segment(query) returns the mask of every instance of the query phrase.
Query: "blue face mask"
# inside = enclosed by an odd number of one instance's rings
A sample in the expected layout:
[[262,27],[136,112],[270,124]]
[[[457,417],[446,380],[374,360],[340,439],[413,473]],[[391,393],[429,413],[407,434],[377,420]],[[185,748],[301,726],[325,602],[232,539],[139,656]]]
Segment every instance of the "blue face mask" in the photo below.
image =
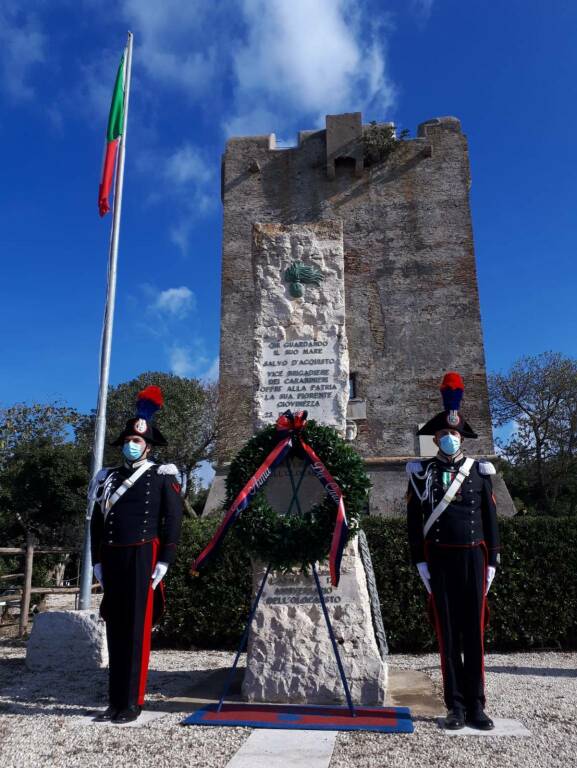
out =
[[123,454],[127,460],[131,461],[135,461],[139,459],[142,455],[144,451],[144,447],[137,443],[132,441],[130,441],[123,444]]
[[459,450],[461,443],[460,437],[452,434],[448,434],[441,437],[439,441],[439,445],[443,453],[449,456],[455,454]]

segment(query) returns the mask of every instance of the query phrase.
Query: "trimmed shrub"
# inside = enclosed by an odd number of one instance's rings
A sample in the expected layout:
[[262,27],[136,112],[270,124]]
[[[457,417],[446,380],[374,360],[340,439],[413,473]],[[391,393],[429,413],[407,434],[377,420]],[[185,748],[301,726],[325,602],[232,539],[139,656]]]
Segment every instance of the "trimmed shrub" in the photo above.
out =
[[538,517],[504,519],[500,526],[502,553],[502,562],[489,594],[492,617],[488,635],[489,647],[496,650],[534,649],[541,648],[577,649],[577,517]]
[[169,569],[166,582],[167,609],[154,636],[162,645],[176,647],[194,647],[228,649],[237,647],[248,616],[252,581],[250,561],[233,532],[229,533],[221,549],[207,568],[197,577],[190,575],[190,568],[194,558],[198,555],[210,539],[220,522],[220,518],[211,517],[203,519],[185,519],[176,562]]
[[[526,517],[500,520],[502,560],[489,595],[491,619],[486,638],[486,649],[506,651],[545,648],[577,650],[577,518]],[[219,521],[214,518],[186,520],[177,561],[170,569],[167,579],[167,611],[157,635],[164,644],[183,647],[232,648],[238,644],[248,615],[251,593],[251,571],[249,559],[232,531],[218,556],[196,579],[189,575],[190,563],[209,540]],[[394,652],[423,652],[437,649],[434,633],[426,614],[426,594],[416,570],[410,563],[405,519],[374,518],[364,518],[363,527],[367,535],[380,596],[383,619],[390,648]]]

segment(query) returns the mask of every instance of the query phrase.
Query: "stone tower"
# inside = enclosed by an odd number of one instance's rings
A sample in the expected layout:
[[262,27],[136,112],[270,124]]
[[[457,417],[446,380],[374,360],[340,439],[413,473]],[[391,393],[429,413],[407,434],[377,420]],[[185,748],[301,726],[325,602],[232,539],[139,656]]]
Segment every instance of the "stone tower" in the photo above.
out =
[[[327,116],[325,130],[300,132],[298,147],[277,150],[274,135],[229,139],[222,163],[222,197],[224,209],[220,369],[221,417],[235,429],[223,429],[217,454],[224,465],[253,433],[255,266],[254,225],[341,222],[344,259],[346,330],[350,363],[350,396],[347,417],[358,427],[354,445],[365,459],[373,484],[370,501],[370,514],[396,514],[403,510],[406,481],[404,463],[413,457],[432,454],[431,444],[417,437],[417,427],[442,408],[438,387],[445,370],[459,370],[466,383],[463,411],[480,436],[466,445],[471,455],[491,456],[494,452],[489,406],[469,198],[470,176],[467,141],[458,119],[448,116],[422,122],[414,139],[399,142],[384,160],[367,159],[361,113]],[[212,487],[207,509],[214,509],[224,497],[222,469]],[[497,477],[496,489],[501,513],[512,512],[512,503],[503,483]]]

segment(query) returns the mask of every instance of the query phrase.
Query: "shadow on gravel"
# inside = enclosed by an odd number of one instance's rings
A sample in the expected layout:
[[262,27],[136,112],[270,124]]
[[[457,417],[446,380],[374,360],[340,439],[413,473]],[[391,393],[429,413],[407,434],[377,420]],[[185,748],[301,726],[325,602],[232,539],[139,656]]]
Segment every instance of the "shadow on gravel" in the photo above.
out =
[[90,705],[74,707],[56,705],[52,707],[44,706],[34,706],[31,704],[17,703],[13,703],[1,708],[0,712],[4,715],[29,716],[59,716],[63,717],[90,716],[95,714],[102,709],[103,701],[98,701]]
[[416,715],[411,712],[411,718],[414,723],[431,723],[435,724],[438,723],[439,715],[430,716],[420,715]]
[[[10,671],[0,686],[0,713],[29,716],[48,715],[69,717],[90,715],[107,705],[108,673],[107,668],[83,674],[75,674],[63,672],[32,672],[27,669],[22,659],[10,659],[1,661],[2,668]],[[168,699],[196,697],[218,698],[229,670],[225,669],[215,669],[171,671],[149,670],[147,694],[162,695]],[[166,700],[146,700],[147,710],[165,709]],[[231,687],[231,694],[240,693],[240,680],[238,676]]]
[[529,676],[557,677],[562,678],[577,678],[577,669],[552,668],[544,667],[527,667],[505,666],[485,666],[485,670],[491,672],[510,674],[514,675]]

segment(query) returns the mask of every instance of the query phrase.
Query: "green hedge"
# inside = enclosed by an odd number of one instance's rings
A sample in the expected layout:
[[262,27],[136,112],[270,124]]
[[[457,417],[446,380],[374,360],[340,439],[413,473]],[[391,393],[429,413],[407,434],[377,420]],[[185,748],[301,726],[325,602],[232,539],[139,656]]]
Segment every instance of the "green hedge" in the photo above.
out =
[[[496,650],[550,648],[577,649],[577,518],[526,517],[501,520],[502,562],[490,593],[491,622],[487,634],[486,648]],[[218,522],[213,518],[186,521],[177,562],[171,569],[167,578],[168,610],[158,633],[163,644],[184,647],[232,648],[238,643],[248,612],[251,590],[250,564],[233,532],[229,534],[222,551],[199,577],[193,578],[188,573],[191,562],[210,538]],[[425,611],[425,593],[415,568],[410,564],[404,519],[365,518],[363,524],[369,543],[379,591],[384,623],[392,652],[420,652],[436,649],[436,644]]]
[[249,558],[243,551],[233,532],[229,533],[219,553],[197,578],[190,575],[190,565],[210,539],[221,519],[211,517],[205,519],[185,519],[176,562],[170,567],[166,581],[167,610],[159,626],[157,636],[161,644],[174,647],[233,648],[238,644],[247,619],[251,595],[251,568]]
[[[489,595],[491,617],[486,639],[487,649],[504,651],[543,648],[577,649],[577,518],[527,517],[499,520],[502,550],[501,563]],[[391,649],[396,652],[429,650],[436,647],[432,630],[425,615],[425,595],[416,570],[410,565],[405,520],[370,518],[364,522],[379,590],[384,623]]]

